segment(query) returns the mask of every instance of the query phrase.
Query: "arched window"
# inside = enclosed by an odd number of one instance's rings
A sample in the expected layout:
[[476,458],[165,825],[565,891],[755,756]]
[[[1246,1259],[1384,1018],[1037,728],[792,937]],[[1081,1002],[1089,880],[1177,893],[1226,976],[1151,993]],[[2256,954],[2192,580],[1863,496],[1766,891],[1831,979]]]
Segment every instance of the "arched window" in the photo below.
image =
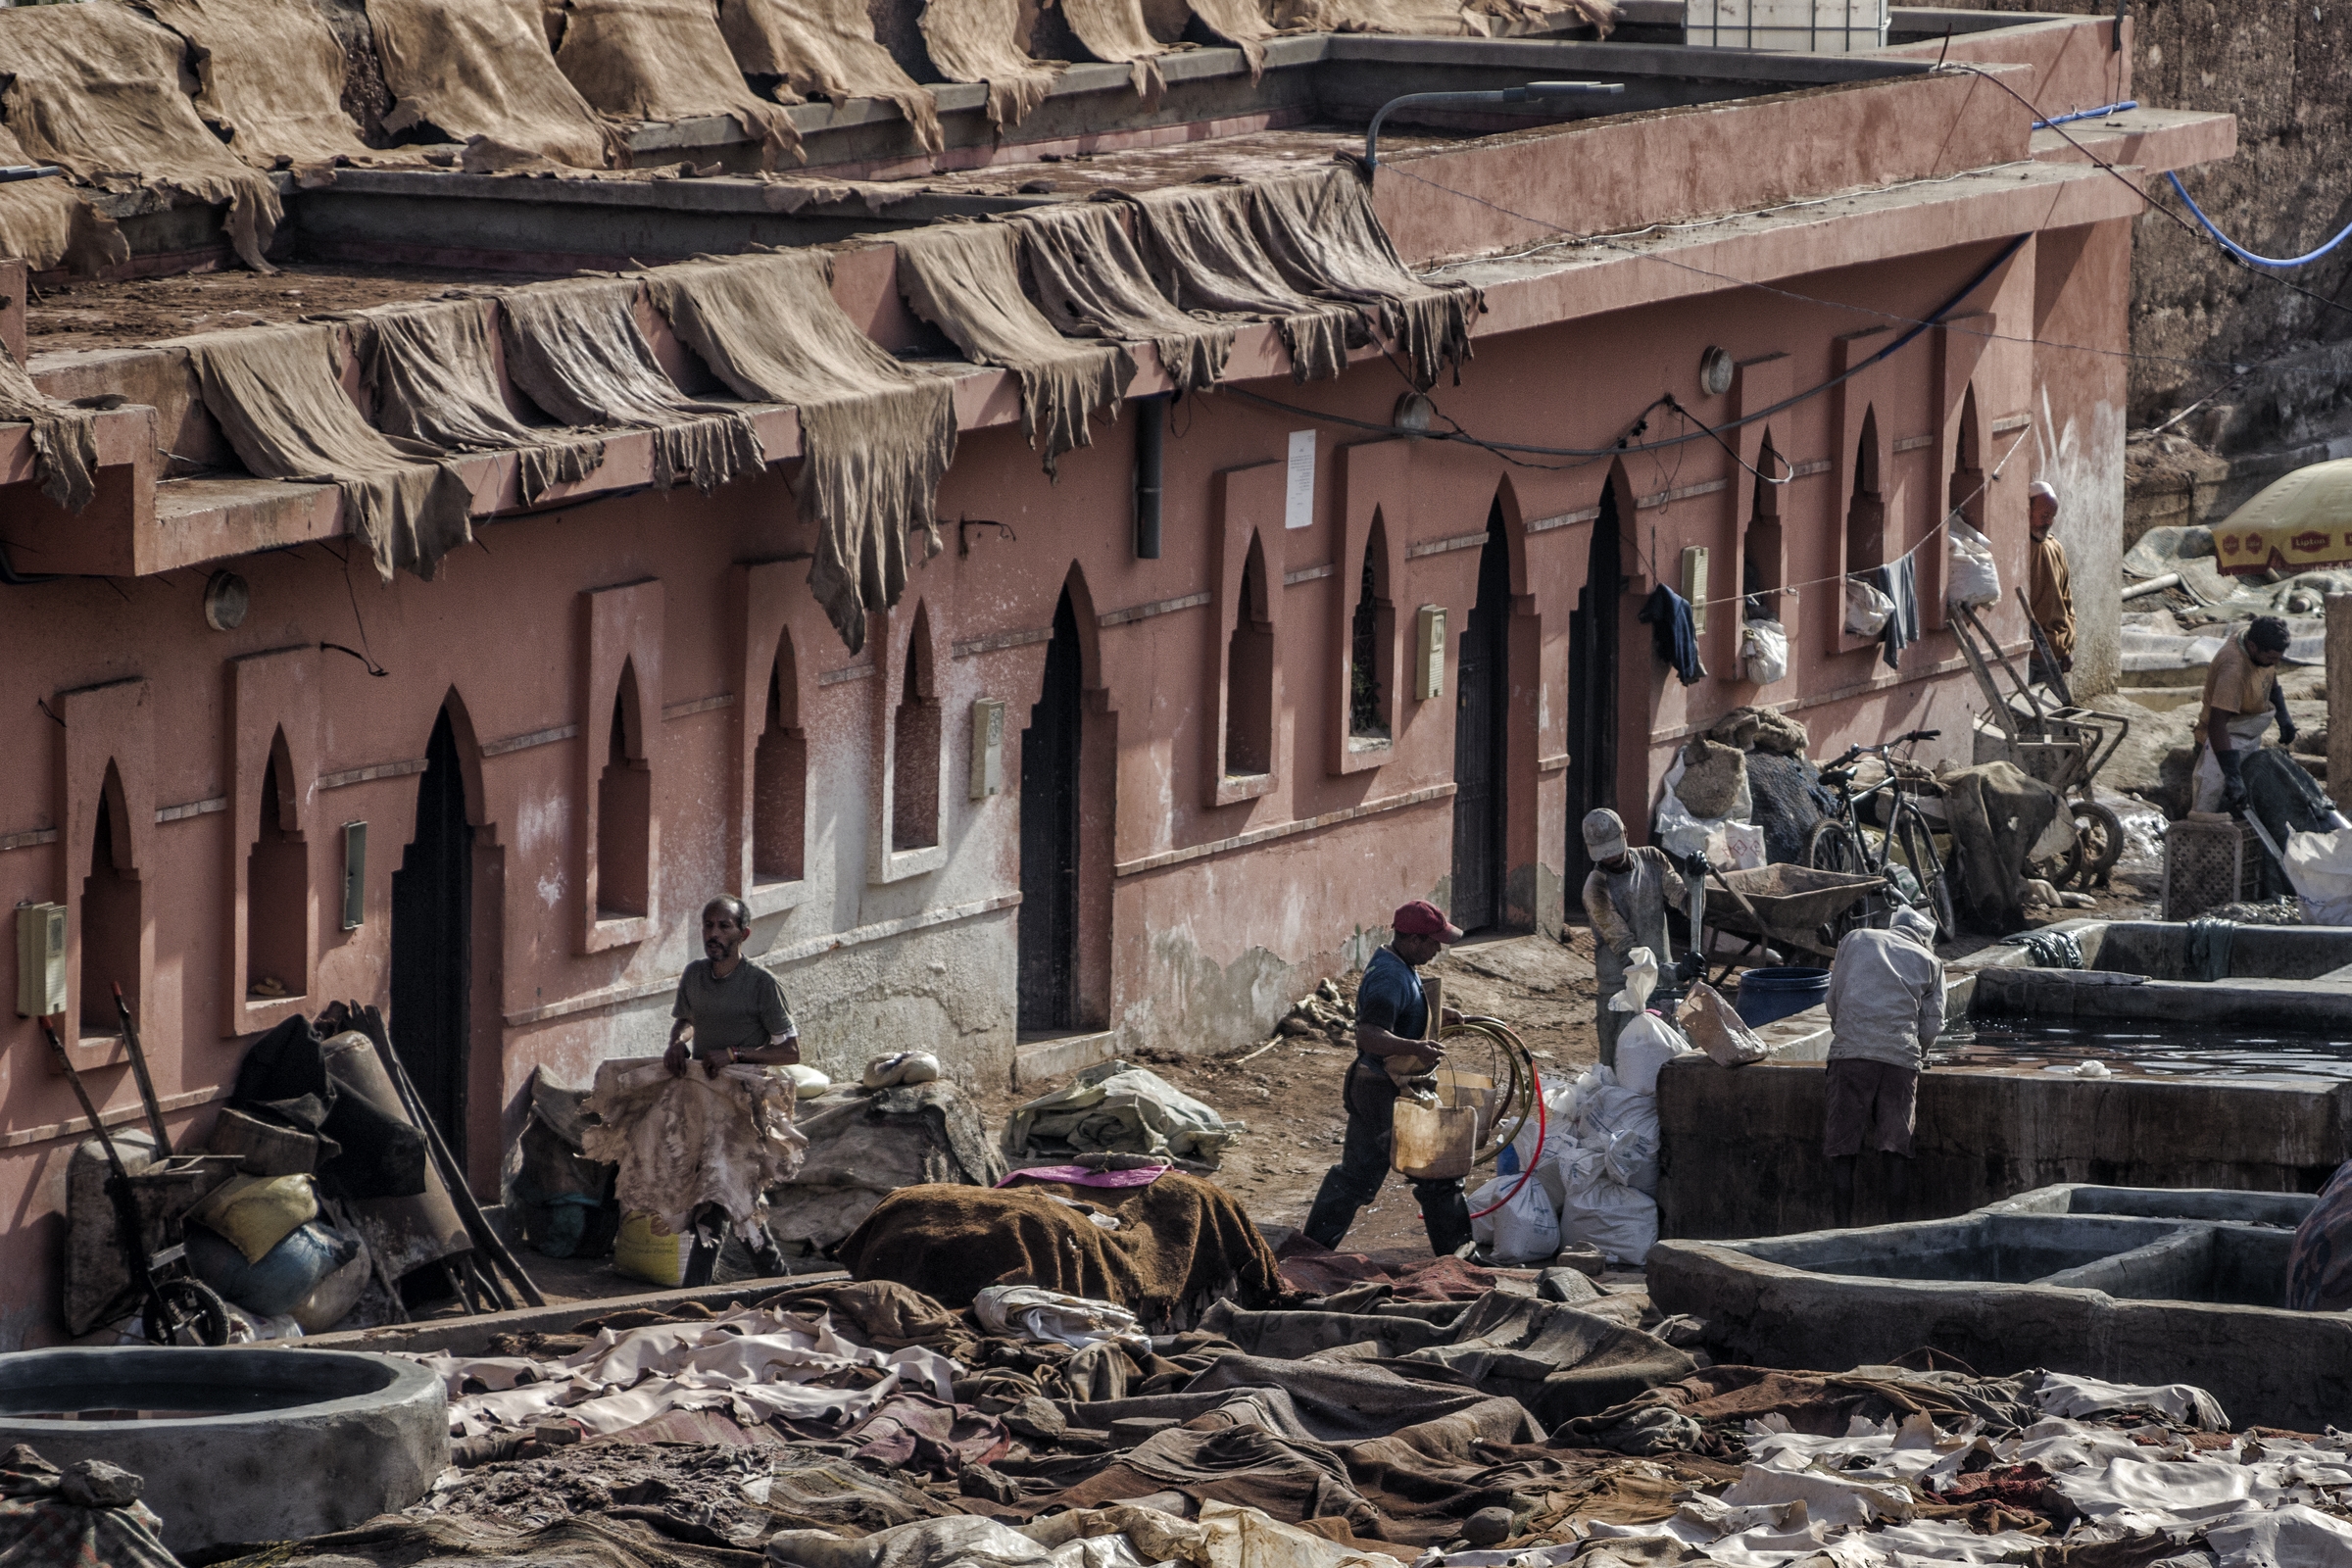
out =
[[249,1001],[270,1001],[303,994],[306,984],[309,891],[307,846],[297,828],[296,803],[291,792],[293,771],[282,730],[272,741],[261,790],[259,818],[248,861],[246,897],[247,956],[246,993]]
[[788,632],[781,640],[769,675],[762,724],[754,757],[753,822],[753,869],[756,884],[800,881],[804,875],[807,765],[807,741],[799,723],[796,664]]
[[1349,735],[1358,741],[1390,741],[1389,702],[1393,691],[1394,609],[1387,591],[1385,536],[1382,518],[1376,513],[1369,531],[1351,623],[1349,673]]
[[1885,564],[1885,507],[1881,490],[1878,431],[1874,408],[1865,412],[1854,468],[1854,484],[1846,526],[1845,571],[1850,575]]
[[918,607],[910,631],[900,699],[894,714],[892,849],[898,852],[938,846],[940,838],[941,711],[935,684],[926,607]]
[[122,781],[112,761],[108,763],[94,828],[91,865],[81,890],[78,990],[79,1035],[85,1038],[120,1034],[120,1021],[114,993],[118,984],[135,1012],[139,1004],[140,884],[130,873],[130,847]]
[[1263,775],[1272,771],[1274,638],[1262,543],[1253,536],[1247,556],[1228,659],[1224,772],[1229,776]]
[[1953,472],[1950,479],[1947,506],[1979,532],[1984,531],[1986,482],[1982,461],[1982,438],[1977,402],[1972,384],[1964,396]]
[[642,917],[651,913],[650,888],[652,787],[650,766],[644,756],[643,717],[633,662],[624,664],[616,686],[612,710],[605,739],[607,761],[598,782],[597,901],[599,919]]
[[1744,533],[1742,551],[1743,619],[1780,619],[1780,591],[1784,585],[1785,556],[1779,502],[1781,488],[1767,479],[1787,477],[1788,465],[1778,455],[1768,430],[1760,447],[1749,520]]

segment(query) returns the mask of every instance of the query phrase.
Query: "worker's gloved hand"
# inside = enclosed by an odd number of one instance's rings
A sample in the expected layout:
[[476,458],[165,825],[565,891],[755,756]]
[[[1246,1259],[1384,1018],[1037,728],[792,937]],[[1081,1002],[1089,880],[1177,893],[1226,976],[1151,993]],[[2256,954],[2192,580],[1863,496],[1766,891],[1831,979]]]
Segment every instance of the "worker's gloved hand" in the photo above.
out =
[[2278,726],[2279,738],[2282,745],[2291,747],[2297,737],[2299,732],[2293,721],[2282,714],[2279,719]]
[[1691,951],[1684,954],[1677,961],[1675,971],[1678,982],[1686,985],[1700,978],[1704,972],[1704,961],[1699,952]]
[[1690,857],[1691,871],[1695,875],[1702,878],[1712,870],[1711,863],[1702,849]]
[[2226,809],[2240,813],[2248,804],[2248,794],[2242,775],[2242,755],[2235,751],[2216,751],[2214,755],[2224,776],[2223,801]]

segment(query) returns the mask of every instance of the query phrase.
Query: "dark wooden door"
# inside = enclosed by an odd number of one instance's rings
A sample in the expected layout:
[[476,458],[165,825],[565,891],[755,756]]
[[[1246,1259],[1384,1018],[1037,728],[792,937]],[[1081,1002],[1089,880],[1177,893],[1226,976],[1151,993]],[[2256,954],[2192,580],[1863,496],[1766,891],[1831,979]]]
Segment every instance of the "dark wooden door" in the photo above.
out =
[[1613,486],[1604,487],[1589,552],[1587,579],[1570,618],[1568,815],[1565,895],[1569,921],[1583,921],[1582,889],[1592,864],[1585,850],[1581,822],[1590,810],[1616,806],[1618,659],[1622,590],[1620,528]]
[[1481,556],[1478,597],[1461,635],[1456,686],[1453,844],[1450,918],[1467,931],[1500,923],[1504,846],[1504,766],[1505,717],[1508,696],[1507,640],[1510,590],[1507,549],[1498,509],[1491,513],[1488,537]]
[[1075,960],[1077,930],[1079,782],[1082,668],[1075,614],[1066,591],[1058,604],[1045,664],[1043,690],[1021,741],[1020,814],[1022,902],[1019,907],[1017,1027],[1026,1033],[1071,1029],[1076,1021]]
[[452,723],[445,708],[434,726],[417,791],[415,833],[393,877],[393,906],[390,1035],[425,1107],[460,1162],[464,1160],[469,1015],[472,828],[467,819],[464,785]]

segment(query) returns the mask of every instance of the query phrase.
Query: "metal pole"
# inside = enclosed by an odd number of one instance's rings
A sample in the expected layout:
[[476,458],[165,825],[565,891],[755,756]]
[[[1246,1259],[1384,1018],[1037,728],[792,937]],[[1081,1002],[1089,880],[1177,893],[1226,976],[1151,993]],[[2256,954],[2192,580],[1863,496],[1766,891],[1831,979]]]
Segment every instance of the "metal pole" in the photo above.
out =
[[[1508,89],[1405,94],[1385,102],[1373,117],[1367,130],[1364,160],[1368,174],[1378,168],[1377,144],[1382,125],[1392,112],[1405,105],[1440,105],[1447,107],[1492,107],[1509,104],[1538,103],[1544,99],[1585,95],[1623,95],[1623,83],[1572,81],[1539,81]],[[1528,112],[1542,113],[1541,107]]]

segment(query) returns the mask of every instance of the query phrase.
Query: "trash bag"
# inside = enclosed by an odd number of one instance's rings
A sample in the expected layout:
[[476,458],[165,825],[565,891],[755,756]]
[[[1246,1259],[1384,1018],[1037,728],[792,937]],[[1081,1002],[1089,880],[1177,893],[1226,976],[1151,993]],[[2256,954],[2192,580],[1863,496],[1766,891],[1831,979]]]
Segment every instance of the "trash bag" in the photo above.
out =
[[200,1226],[190,1225],[185,1232],[186,1256],[193,1272],[230,1302],[262,1317],[289,1315],[322,1281],[356,1257],[363,1243],[357,1235],[312,1221],[294,1229],[259,1261],[249,1262],[232,1243]]
[[258,1263],[296,1229],[318,1216],[318,1204],[313,1180],[309,1175],[289,1175],[270,1178],[241,1175],[230,1178],[188,1212],[187,1218],[237,1246],[248,1263]]
[[1621,991],[1608,1004],[1609,1010],[1642,1014],[1646,1007],[1648,998],[1657,985],[1659,966],[1654,953],[1646,947],[1636,947],[1628,955],[1628,966],[1624,974]]
[[1671,1058],[1692,1053],[1689,1042],[1670,1024],[1654,1013],[1644,1012],[1627,1020],[1618,1041],[1615,1070],[1620,1084],[1626,1089],[1647,1097],[1655,1094],[1659,1069]]
[[1560,1249],[1559,1217],[1544,1183],[1537,1177],[1499,1176],[1481,1187],[1469,1200],[1473,1237],[1497,1264],[1518,1264],[1550,1259]]
[[1567,1198],[1560,1216],[1563,1244],[1591,1247],[1614,1262],[1640,1265],[1658,1239],[1657,1207],[1653,1200],[1609,1178],[1607,1152],[1589,1148],[1570,1162]]
[[1949,538],[1946,591],[1946,602],[1956,607],[1979,608],[1998,604],[2002,593],[1997,566],[1988,538],[1973,529],[1956,513],[1946,521]]
[[1884,633],[1888,618],[1894,613],[1895,605],[1887,595],[1868,582],[1850,576],[1844,579],[1844,630],[1849,636],[1874,640]]
[[1770,1051],[1723,996],[1701,980],[1692,984],[1675,1018],[1686,1040],[1719,1065],[1733,1067],[1762,1060]]
[[1647,1195],[1654,1194],[1658,1179],[1658,1154],[1661,1137],[1660,1120],[1654,1095],[1620,1085],[1594,1093],[1582,1106],[1576,1124],[1574,1149],[1564,1153],[1563,1163],[1571,1169],[1566,1184],[1573,1185],[1573,1165],[1588,1152],[1601,1153],[1609,1179]]
[[1786,678],[1788,671],[1788,638],[1784,624],[1776,619],[1753,619],[1743,623],[1740,647],[1741,672],[1746,680],[1757,685],[1771,684]]

